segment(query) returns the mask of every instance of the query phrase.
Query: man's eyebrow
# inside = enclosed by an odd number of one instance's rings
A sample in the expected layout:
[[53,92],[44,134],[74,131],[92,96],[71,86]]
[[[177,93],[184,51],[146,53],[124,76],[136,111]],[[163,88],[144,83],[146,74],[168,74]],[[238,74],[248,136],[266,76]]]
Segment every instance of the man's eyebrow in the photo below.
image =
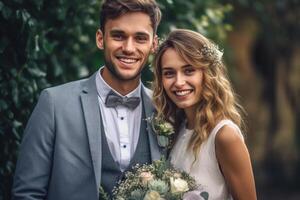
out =
[[145,36],[149,37],[149,33],[145,32],[137,32],[136,35],[141,36]]
[[[125,35],[126,33],[122,30],[116,29],[114,29],[110,31],[109,34],[112,35],[117,34],[121,34]],[[138,31],[140,32],[136,32],[135,35],[138,36],[143,36],[149,38],[150,36],[148,32],[146,32]]]
[[124,34],[124,31],[116,29],[117,30],[112,30],[109,32],[111,35],[114,34]]

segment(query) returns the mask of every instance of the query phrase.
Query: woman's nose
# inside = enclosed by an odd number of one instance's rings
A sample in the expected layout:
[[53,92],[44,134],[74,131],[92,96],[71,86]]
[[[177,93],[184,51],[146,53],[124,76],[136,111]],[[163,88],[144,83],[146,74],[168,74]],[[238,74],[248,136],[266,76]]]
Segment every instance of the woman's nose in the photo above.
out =
[[186,77],[181,74],[179,72],[176,76],[175,85],[176,87],[180,87],[184,85],[186,81],[185,78]]

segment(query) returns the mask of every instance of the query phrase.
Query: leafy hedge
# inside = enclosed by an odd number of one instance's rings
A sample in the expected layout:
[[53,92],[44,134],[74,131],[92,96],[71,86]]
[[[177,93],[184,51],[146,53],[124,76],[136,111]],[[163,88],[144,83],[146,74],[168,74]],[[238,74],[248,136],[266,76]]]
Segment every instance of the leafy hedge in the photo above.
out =
[[[10,194],[13,174],[19,146],[26,123],[39,95],[40,91],[44,88],[87,76],[96,70],[102,63],[102,53],[97,50],[94,40],[98,24],[99,0],[53,0],[49,1],[41,0],[0,0],[0,7],[0,101],[0,199],[10,199]],[[162,0],[158,1],[163,11],[164,18],[160,30],[161,35],[175,26],[182,28],[191,28],[203,31],[220,41],[224,38],[226,31],[230,27],[223,22],[225,15],[232,8],[228,6],[221,6],[215,1],[206,0],[200,1],[195,0],[189,1]],[[143,78],[144,80],[149,79],[149,70]]]

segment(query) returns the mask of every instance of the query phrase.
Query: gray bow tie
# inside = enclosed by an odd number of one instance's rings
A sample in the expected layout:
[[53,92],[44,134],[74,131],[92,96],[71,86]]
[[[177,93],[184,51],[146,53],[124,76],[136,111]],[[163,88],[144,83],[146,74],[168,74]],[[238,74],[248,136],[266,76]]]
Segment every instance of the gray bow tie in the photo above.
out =
[[133,110],[134,109],[138,106],[140,102],[140,98],[138,97],[128,97],[130,98],[125,97],[123,98],[112,91],[110,91],[107,96],[105,102],[106,107],[115,107],[119,105],[122,105],[128,107],[128,108]]

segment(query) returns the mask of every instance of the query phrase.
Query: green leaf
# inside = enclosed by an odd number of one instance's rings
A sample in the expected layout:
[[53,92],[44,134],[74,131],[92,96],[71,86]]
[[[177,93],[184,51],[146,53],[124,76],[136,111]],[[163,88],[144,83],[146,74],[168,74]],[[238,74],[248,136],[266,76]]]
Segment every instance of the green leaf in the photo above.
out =
[[56,42],[51,43],[47,40],[46,39],[42,41],[42,43],[43,49],[44,49],[46,53],[51,54],[53,51],[56,45]]
[[12,14],[12,10],[6,6],[4,5],[3,4],[1,11],[2,15],[5,19],[9,19]]
[[13,123],[13,127],[12,131],[13,129],[13,134],[17,140],[20,140],[21,138],[21,136],[19,132],[18,131],[19,127],[23,126],[22,125],[22,123],[16,120],[14,120]]
[[14,128],[18,128],[23,125],[22,124],[22,123],[16,120],[13,120],[13,126]]
[[60,20],[65,20],[67,13],[67,9],[63,7],[62,7],[58,9],[58,11],[57,15],[58,13],[57,18]]
[[109,200],[109,195],[107,194],[102,186],[100,186],[99,189],[99,200]]
[[0,100],[0,111],[7,110],[8,109],[8,105],[5,100],[1,99]]
[[38,68],[28,68],[28,72],[35,77],[45,77],[46,75],[47,74]]
[[13,101],[17,106],[19,103],[19,91],[18,87],[13,87],[12,90],[12,95]]
[[10,111],[9,110],[7,115],[8,119],[13,119],[14,117],[14,113]]
[[22,19],[23,23],[26,23],[29,18],[30,18],[30,14],[24,9],[20,10],[17,10],[16,13],[17,19]]
[[6,161],[6,165],[5,168],[7,172],[7,173],[11,173],[12,172],[14,168],[14,164],[10,161],[8,161],[7,163]]

